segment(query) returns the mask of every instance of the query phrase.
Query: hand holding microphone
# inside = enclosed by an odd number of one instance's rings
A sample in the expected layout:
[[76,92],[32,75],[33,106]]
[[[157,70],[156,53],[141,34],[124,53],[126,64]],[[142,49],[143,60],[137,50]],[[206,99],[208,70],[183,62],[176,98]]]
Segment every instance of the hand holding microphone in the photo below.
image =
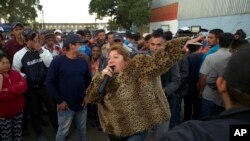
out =
[[102,77],[104,78],[102,84],[101,82],[101,86],[99,88],[99,92],[101,97],[103,97],[105,93],[105,88],[110,78],[112,77],[114,69],[114,66],[107,66],[102,72]]
[[102,71],[102,77],[103,77],[107,76],[112,77],[113,73],[114,66],[108,66],[103,70]]

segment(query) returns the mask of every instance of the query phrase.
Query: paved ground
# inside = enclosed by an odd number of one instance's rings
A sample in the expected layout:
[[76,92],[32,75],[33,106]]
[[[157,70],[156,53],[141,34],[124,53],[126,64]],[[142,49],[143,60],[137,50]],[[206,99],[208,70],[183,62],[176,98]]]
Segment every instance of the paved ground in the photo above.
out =
[[[96,129],[92,127],[91,126],[89,122],[87,126],[88,127],[87,130],[87,141],[107,141],[108,139],[106,135],[101,131],[99,131]],[[52,128],[51,126],[44,126],[44,128],[43,128],[47,137],[49,138],[49,141],[55,141],[55,133]],[[29,128],[31,132],[31,135],[29,136],[25,136],[23,137],[23,141],[36,141],[36,136],[33,128],[30,126]],[[67,141],[77,141],[78,139],[77,140],[77,135],[76,130],[72,127],[68,137]]]
[[[90,126],[92,121],[88,120],[87,125],[87,141],[108,141],[107,135],[102,132],[103,131],[98,131],[98,130]],[[43,130],[44,128],[45,133],[49,139],[49,141],[55,141],[55,133],[52,128],[51,126],[44,126]],[[23,141],[36,141],[36,135],[35,135],[33,127],[29,123],[30,127],[29,128],[31,132],[31,134],[32,135],[23,137]],[[77,138],[76,130],[72,127],[68,137],[67,141],[75,141],[79,140]],[[183,119],[183,115],[184,115],[183,111],[183,107],[184,103],[182,103],[181,119]]]

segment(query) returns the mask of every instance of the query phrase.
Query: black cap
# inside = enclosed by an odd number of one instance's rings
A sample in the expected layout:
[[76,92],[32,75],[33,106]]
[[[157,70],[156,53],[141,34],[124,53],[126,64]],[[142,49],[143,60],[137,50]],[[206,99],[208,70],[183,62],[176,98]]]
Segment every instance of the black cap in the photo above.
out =
[[239,90],[243,93],[245,93],[250,94],[250,54],[250,44],[246,44],[241,47],[240,47],[238,51],[234,54],[233,55],[228,63],[224,73],[224,77],[227,82],[228,87],[233,88],[235,88]]
[[13,22],[11,26],[11,30],[12,30],[17,26],[19,26],[24,27],[22,23],[18,22]]
[[69,46],[69,44],[80,43],[86,43],[87,41],[88,40],[81,39],[79,35],[75,34],[71,34],[66,38],[64,46]]
[[102,32],[106,33],[105,32],[105,30],[104,29],[100,29],[96,31],[96,35],[97,35]]
[[117,33],[116,32],[113,36],[114,41],[115,40],[119,40],[123,41],[123,38],[121,34]]
[[25,40],[31,40],[35,38],[38,33],[37,31],[30,29],[25,29],[23,32],[23,36]]
[[44,39],[45,37],[45,41],[46,40],[50,38],[55,38],[55,35],[53,31],[46,31],[45,34]]

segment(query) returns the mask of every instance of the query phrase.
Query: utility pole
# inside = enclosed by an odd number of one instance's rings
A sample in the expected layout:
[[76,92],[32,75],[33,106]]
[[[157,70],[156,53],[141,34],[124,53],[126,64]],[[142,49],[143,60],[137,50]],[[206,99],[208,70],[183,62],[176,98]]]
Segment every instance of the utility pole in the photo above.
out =
[[42,8],[42,29],[44,29],[44,10]]

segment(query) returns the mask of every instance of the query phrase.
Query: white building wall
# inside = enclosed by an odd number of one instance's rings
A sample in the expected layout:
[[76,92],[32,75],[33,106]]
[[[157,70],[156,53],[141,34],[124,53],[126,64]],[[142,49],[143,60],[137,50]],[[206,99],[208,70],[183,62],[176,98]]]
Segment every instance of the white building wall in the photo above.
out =
[[172,21],[167,21],[155,22],[151,22],[150,25],[150,33],[152,33],[152,31],[158,29],[159,28],[163,28],[164,30],[164,27],[169,26],[169,28],[172,33],[176,33],[177,31],[178,25],[178,21],[176,20],[170,20]]
[[239,29],[243,29],[249,37],[250,35],[250,25],[249,27],[250,19],[250,14],[239,14],[241,15],[237,15],[225,16],[215,17],[201,18],[195,19],[179,20],[178,27],[178,28],[190,26],[195,25],[199,25],[203,28],[206,28],[210,30],[215,28],[219,28],[224,30],[224,32],[228,32],[235,33],[236,30]]
[[245,14],[250,13],[250,0],[179,0],[178,3],[178,18],[179,20],[190,19],[199,18],[210,17],[214,17],[230,15],[234,15]]

